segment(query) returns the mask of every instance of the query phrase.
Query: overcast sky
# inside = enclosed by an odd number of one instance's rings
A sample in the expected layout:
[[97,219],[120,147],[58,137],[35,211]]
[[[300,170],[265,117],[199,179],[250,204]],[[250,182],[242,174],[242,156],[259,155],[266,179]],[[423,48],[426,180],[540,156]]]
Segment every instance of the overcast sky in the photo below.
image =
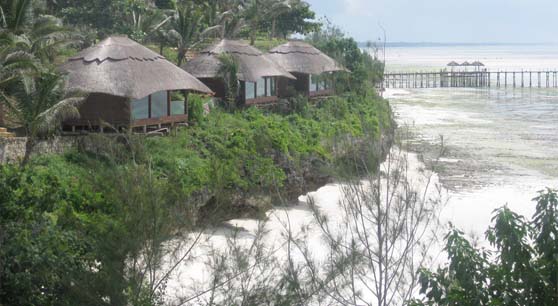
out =
[[558,0],[306,0],[320,16],[326,16],[359,41],[377,40],[381,33],[378,24],[382,24],[386,29],[389,42],[456,42],[479,43],[558,43]]

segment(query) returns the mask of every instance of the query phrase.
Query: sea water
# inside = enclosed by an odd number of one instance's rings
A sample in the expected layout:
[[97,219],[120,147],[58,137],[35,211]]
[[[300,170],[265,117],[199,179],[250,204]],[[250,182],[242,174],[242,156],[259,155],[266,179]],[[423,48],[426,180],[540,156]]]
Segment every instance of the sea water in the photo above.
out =
[[[548,187],[558,188],[558,88],[510,88],[474,89],[470,88],[416,89],[388,89],[385,94],[394,109],[398,125],[407,127],[419,153],[430,150],[430,157],[442,136],[447,154],[440,159],[440,179],[451,194],[443,216],[467,232],[481,236],[489,225],[493,210],[506,204],[514,211],[530,217],[534,211],[534,203],[530,200],[535,197],[538,191]],[[489,71],[526,71],[531,70],[558,71],[558,45],[452,45],[419,47],[413,46],[386,49],[386,70],[392,72],[440,71],[450,62],[481,61]]]

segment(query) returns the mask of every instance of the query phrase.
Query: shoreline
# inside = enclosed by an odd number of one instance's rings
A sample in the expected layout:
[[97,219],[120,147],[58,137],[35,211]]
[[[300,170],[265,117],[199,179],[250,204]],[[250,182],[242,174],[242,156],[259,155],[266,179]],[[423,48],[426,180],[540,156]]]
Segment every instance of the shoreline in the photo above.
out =
[[[531,199],[537,196],[537,192],[547,187],[555,187],[558,182],[558,178],[521,166],[521,163],[508,163],[497,150],[497,143],[485,149],[483,145],[491,140],[492,135],[488,135],[486,139],[478,140],[473,137],[483,134],[481,128],[488,128],[486,123],[476,123],[486,119],[476,117],[474,112],[455,118],[449,115],[459,116],[457,107],[447,110],[446,102],[453,106],[457,103],[447,98],[436,98],[440,93],[430,96],[423,91],[414,96],[413,91],[402,91],[394,90],[386,97],[394,109],[396,121],[403,126],[411,120],[414,124],[409,127],[412,131],[406,140],[409,144],[409,150],[419,155],[424,163],[438,174],[442,185],[449,193],[448,203],[443,212],[442,217],[476,239],[484,240],[484,233],[488,228],[494,210],[505,205],[517,213],[530,218],[536,208]],[[437,164],[434,164],[440,147],[435,141],[434,135],[439,131],[447,131],[443,138],[446,151]],[[467,121],[479,127],[474,133],[467,134],[467,128],[460,132],[454,124],[466,125]],[[514,156],[522,162],[521,152],[509,151],[510,158]],[[427,123],[427,119],[433,117],[435,123]],[[463,135],[470,135],[468,140],[460,139]],[[516,142],[505,142],[510,147]],[[426,118],[416,118],[411,116],[425,116]],[[483,100],[476,104],[488,103]],[[442,103],[436,99],[445,99]],[[452,137],[446,135],[453,132]]]

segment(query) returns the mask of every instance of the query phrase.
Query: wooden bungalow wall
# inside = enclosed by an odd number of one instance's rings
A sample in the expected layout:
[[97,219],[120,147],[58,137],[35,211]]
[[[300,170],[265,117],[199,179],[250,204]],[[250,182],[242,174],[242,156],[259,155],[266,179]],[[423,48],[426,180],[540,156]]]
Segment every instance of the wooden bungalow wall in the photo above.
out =
[[280,78],[278,84],[278,92],[280,97],[291,97],[300,94],[307,96],[309,95],[309,75],[300,73],[291,73],[298,79],[292,80],[284,78]]
[[223,98],[222,99],[226,97],[226,90],[225,85],[223,81],[219,79],[207,78],[200,78],[200,82],[201,81],[207,86],[215,93],[215,97],[219,98]]
[[127,98],[119,97],[106,94],[92,93],[88,97],[84,103],[79,108],[80,118],[76,120],[69,120],[63,124],[66,125],[98,125],[101,120],[114,125],[126,125],[130,123],[131,114],[129,104]]

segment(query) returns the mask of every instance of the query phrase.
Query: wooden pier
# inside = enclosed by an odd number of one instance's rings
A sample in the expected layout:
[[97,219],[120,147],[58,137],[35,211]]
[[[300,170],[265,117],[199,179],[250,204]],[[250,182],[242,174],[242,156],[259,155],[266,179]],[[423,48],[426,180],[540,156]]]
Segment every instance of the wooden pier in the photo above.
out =
[[499,71],[495,72],[485,71],[473,71],[469,72],[463,71],[456,72],[446,71],[438,72],[397,73],[388,73],[384,75],[383,88],[492,88],[558,88],[558,71]]

